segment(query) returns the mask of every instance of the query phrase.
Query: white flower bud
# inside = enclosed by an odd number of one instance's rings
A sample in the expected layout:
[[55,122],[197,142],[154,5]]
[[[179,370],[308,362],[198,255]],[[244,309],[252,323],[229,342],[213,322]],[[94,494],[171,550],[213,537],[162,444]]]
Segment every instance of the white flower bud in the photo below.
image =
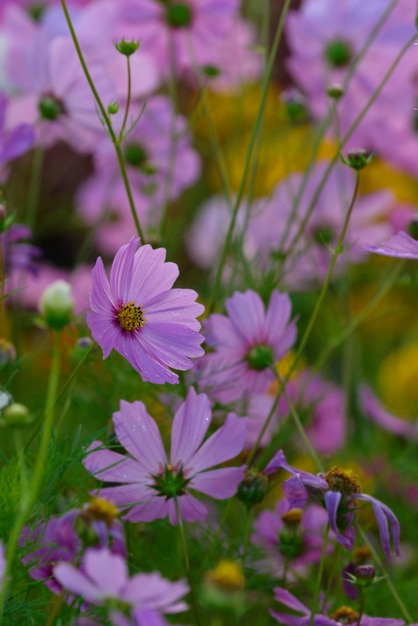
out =
[[39,302],[39,309],[49,327],[59,331],[70,322],[73,314],[74,306],[74,301],[72,295],[72,289],[70,284],[63,280],[57,280],[47,287],[44,291]]

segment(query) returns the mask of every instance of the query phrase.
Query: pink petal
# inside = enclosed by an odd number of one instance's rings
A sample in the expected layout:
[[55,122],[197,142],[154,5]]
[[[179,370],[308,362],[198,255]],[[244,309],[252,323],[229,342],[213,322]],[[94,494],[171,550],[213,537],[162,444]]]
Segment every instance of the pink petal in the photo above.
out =
[[119,555],[111,553],[107,548],[100,550],[91,549],[86,551],[84,558],[84,566],[87,574],[104,596],[109,597],[118,597],[120,592],[126,584],[128,579],[128,570],[125,560]]
[[171,453],[170,455],[171,463],[175,468],[182,464],[185,468],[193,455],[202,443],[212,419],[210,403],[208,397],[204,394],[197,395],[193,387],[191,387],[184,402],[177,411],[174,418],[171,435]]
[[88,449],[88,456],[84,459],[83,463],[87,470],[97,478],[109,482],[134,483],[138,483],[143,476],[144,472],[143,468],[135,461],[115,452],[105,449],[97,449],[99,445],[101,447],[104,445],[99,441],[95,441]]
[[217,499],[225,499],[231,497],[236,493],[238,485],[244,478],[246,466],[244,465],[240,467],[224,468],[203,472],[196,475],[187,486],[191,489],[199,491],[207,495]]
[[99,604],[102,597],[101,593],[92,582],[88,579],[86,575],[69,563],[62,562],[54,567],[53,572],[59,583],[67,590],[82,597],[86,600],[95,604]]
[[239,418],[231,412],[227,417],[225,424],[212,435],[195,454],[185,469],[189,475],[193,475],[206,469],[217,465],[233,458],[239,454],[243,449],[246,436],[246,418]]
[[226,309],[232,325],[236,333],[248,344],[253,344],[259,341],[262,341],[261,332],[263,330],[265,314],[263,302],[258,294],[251,290],[249,290],[244,293],[235,293],[226,303]]
[[153,474],[158,474],[167,464],[167,457],[163,445],[160,433],[157,425],[153,418],[149,415],[144,404],[139,401],[131,403],[121,400],[120,407],[120,411],[113,414],[113,420],[117,437],[122,446],[136,459],[141,466]]
[[131,301],[135,301],[131,288],[135,253],[139,243],[139,239],[133,236],[129,243],[121,247],[116,254],[111,268],[110,279],[110,284],[111,290],[119,304],[125,304]]

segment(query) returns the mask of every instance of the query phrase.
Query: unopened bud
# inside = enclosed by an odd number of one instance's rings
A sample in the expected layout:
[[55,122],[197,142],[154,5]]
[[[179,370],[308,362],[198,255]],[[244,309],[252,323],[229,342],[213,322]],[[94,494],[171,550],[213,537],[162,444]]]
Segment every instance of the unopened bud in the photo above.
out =
[[134,54],[138,49],[140,45],[140,40],[132,40],[126,41],[123,37],[120,41],[115,43],[116,49],[124,56],[128,57]]
[[338,100],[345,94],[345,90],[343,86],[341,84],[335,83],[333,84],[332,84],[327,88],[327,92],[328,96],[336,100]]
[[246,472],[244,480],[238,485],[237,497],[248,506],[251,506],[260,503],[264,498],[267,492],[268,482],[267,476],[261,472],[249,469]]
[[108,111],[109,115],[113,115],[117,113],[119,110],[119,104],[116,102],[110,102],[107,108],[107,113]]
[[4,409],[1,413],[0,420],[0,425],[6,427],[23,427],[29,425],[33,421],[33,417],[30,413],[28,409],[25,405],[18,403],[12,403]]
[[353,169],[358,171],[362,169],[368,165],[371,161],[374,155],[373,153],[369,153],[364,149],[360,148],[358,149],[352,149],[347,152],[347,157],[345,158],[341,154],[341,160],[347,165]]
[[354,574],[357,578],[365,581],[369,581],[374,579],[376,575],[376,570],[373,564],[365,564],[356,566],[354,570]]
[[74,309],[74,301],[72,295],[72,289],[70,284],[63,280],[57,280],[47,287],[44,291],[39,302],[39,309],[49,327],[59,331],[63,329],[71,320]]

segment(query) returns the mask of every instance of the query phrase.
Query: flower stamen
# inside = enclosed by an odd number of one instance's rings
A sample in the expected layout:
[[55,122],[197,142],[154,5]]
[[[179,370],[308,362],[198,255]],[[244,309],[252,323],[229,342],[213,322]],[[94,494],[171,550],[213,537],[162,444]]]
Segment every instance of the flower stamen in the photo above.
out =
[[344,495],[349,495],[361,493],[361,487],[357,479],[357,477],[351,470],[347,470],[334,466],[327,471],[323,477],[328,484],[331,491],[339,492]]
[[121,329],[131,332],[143,327],[145,323],[141,307],[137,306],[132,302],[130,302],[120,307],[116,315],[117,320]]

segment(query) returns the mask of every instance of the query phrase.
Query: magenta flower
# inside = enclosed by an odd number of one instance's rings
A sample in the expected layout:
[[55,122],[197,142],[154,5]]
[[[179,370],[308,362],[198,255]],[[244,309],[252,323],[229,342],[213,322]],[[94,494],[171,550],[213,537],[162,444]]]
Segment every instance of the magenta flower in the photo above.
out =
[[362,384],[359,390],[359,403],[361,408],[366,415],[385,430],[393,433],[398,436],[405,437],[411,440],[417,439],[418,433],[417,425],[408,420],[397,417],[389,413],[384,407],[375,395],[369,386]]
[[72,509],[60,517],[55,517],[33,529],[25,528],[20,536],[20,545],[29,546],[34,549],[22,559],[23,564],[29,567],[29,574],[33,579],[43,581],[52,592],[59,594],[62,590],[62,586],[54,574],[54,568],[58,563],[70,561],[76,562],[87,546],[92,550],[99,550],[109,547],[113,553],[125,558],[126,554],[125,540],[122,523],[113,515],[118,512],[111,503],[98,499],[94,499],[82,509]]
[[[200,383],[204,389],[211,389],[215,398],[227,403],[242,397],[243,392],[264,392],[276,377],[273,370],[274,366],[288,351],[296,339],[296,324],[289,321],[291,313],[291,302],[288,295],[274,291],[271,296],[267,311],[260,296],[250,289],[244,293],[236,292],[225,304],[228,316],[213,314],[205,322],[206,342],[216,350],[203,359],[203,370]],[[205,361],[209,367],[205,369]]]
[[100,256],[92,272],[93,285],[90,301],[91,310],[87,314],[87,322],[94,338],[103,349],[103,359],[114,349],[122,354],[141,375],[144,381],[156,383],[178,383],[178,376],[169,369],[188,370],[193,365],[189,357],[200,357],[204,352],[200,346],[204,337],[199,333],[200,325],[196,319],[205,308],[195,301],[197,293],[189,289],[171,289],[179,273],[178,266],[173,263],[165,262],[165,252],[164,248],[154,249],[148,244],[137,249],[139,239],[131,238],[130,242],[119,249],[112,264],[109,283]]
[[[315,504],[309,505],[303,513],[301,509],[289,509],[287,502],[284,498],[278,502],[274,511],[268,510],[262,511],[255,522],[254,527],[255,531],[251,539],[253,543],[265,548],[266,555],[262,562],[256,564],[266,569],[278,578],[283,578],[288,567],[302,575],[307,565],[320,561],[322,549],[324,532],[327,522],[327,514],[323,508]],[[332,546],[328,545],[328,552],[332,550]]]
[[54,575],[63,587],[73,593],[96,605],[108,607],[110,618],[115,625],[132,624],[115,607],[115,601],[123,603],[135,619],[135,624],[145,624],[145,620],[141,620],[141,613],[157,619],[161,613],[177,613],[187,609],[187,605],[179,599],[189,591],[187,586],[183,581],[171,582],[161,577],[159,573],[143,574],[137,574],[129,579],[127,564],[121,556],[113,554],[107,549],[100,550],[86,550],[80,569],[69,563],[60,563],[54,569]]
[[142,402],[129,403],[122,400],[120,411],[113,414],[114,427],[118,439],[130,456],[125,456],[106,449],[100,449],[102,443],[97,441],[92,443],[84,463],[87,470],[95,475],[98,479],[122,484],[115,487],[106,487],[100,490],[100,494],[124,509],[131,509],[123,518],[132,521],[151,521],[168,516],[172,524],[177,524],[176,498],[183,518],[190,522],[206,519],[207,508],[191,494],[189,490],[195,490],[217,499],[232,498],[244,476],[245,466],[224,468],[207,471],[211,467],[232,459],[242,451],[246,435],[246,420],[231,413],[221,428],[202,444],[212,418],[209,400],[205,394],[197,395],[191,387],[185,401],[176,412],[171,430],[171,454],[168,460],[157,425]]
[[8,105],[8,101],[6,95],[0,91],[0,166],[20,156],[29,150],[32,146],[35,140],[35,134],[33,128],[28,124],[21,124],[17,125],[11,130],[6,130],[6,113]]
[[414,259],[414,260],[418,259],[418,241],[413,238],[405,232],[401,231],[380,244],[376,245],[372,244],[368,246],[365,246],[365,250],[378,254],[399,258]]
[[[363,614],[358,622],[359,614],[348,607],[342,607],[329,616],[316,614],[313,619],[312,626],[341,626],[344,624],[358,624],[361,626],[404,626],[404,621],[400,619],[391,618],[371,617]],[[276,600],[287,607],[301,614],[299,617],[293,613],[280,613],[270,610],[270,613],[280,624],[288,626],[308,626],[311,622],[311,610],[288,591],[277,586],[274,590]]]
[[377,521],[382,547],[389,560],[391,555],[390,525],[394,548],[396,555],[400,556],[399,544],[400,540],[400,528],[398,520],[390,508],[370,495],[361,493],[361,488],[352,472],[336,467],[330,468],[327,472],[316,475],[301,471],[289,465],[282,450],[279,451],[265,469],[266,474],[272,473],[281,468],[293,475],[283,483],[282,488],[290,508],[303,508],[310,498],[319,502],[327,509],[330,526],[336,537],[337,541],[350,551],[353,547],[355,535],[354,522],[354,513],[359,501],[366,501],[371,503]]

